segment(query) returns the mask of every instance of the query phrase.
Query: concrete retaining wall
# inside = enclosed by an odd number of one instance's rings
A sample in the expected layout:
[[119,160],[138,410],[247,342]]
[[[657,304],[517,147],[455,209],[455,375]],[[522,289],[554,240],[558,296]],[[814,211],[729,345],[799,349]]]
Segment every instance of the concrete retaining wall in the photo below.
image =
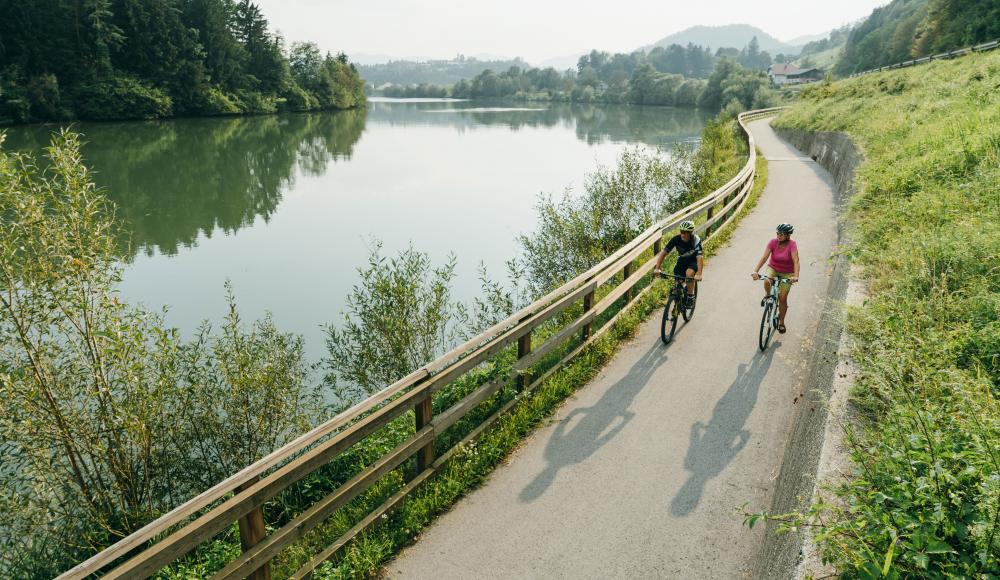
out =
[[[769,512],[775,514],[805,510],[811,500],[824,441],[828,411],[827,407],[840,356],[838,352],[843,327],[844,301],[848,284],[849,265],[845,257],[837,255],[831,262],[830,288],[816,334],[803,389],[804,399],[798,402],[799,407],[790,431]],[[832,175],[837,189],[837,204],[839,212],[843,211],[852,191],[855,171],[862,160],[862,155],[849,136],[843,133],[809,132],[775,127],[776,133],[812,158]],[[768,523],[766,537],[753,568],[753,578],[792,578],[802,557],[803,533],[775,534],[776,524]],[[843,242],[844,226],[842,221],[838,230],[838,246]]]

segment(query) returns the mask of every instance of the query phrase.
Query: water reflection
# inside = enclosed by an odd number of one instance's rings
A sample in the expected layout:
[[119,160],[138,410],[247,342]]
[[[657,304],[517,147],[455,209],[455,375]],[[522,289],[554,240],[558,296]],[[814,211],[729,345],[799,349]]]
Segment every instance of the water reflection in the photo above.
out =
[[[324,344],[319,324],[336,320],[357,277],[355,268],[367,260],[371,238],[380,239],[388,256],[412,245],[440,265],[453,254],[458,261],[454,289],[456,298],[467,301],[479,295],[478,267],[482,263],[493,276],[503,275],[507,261],[518,254],[517,236],[535,228],[538,193],[558,193],[569,187],[579,190],[584,177],[598,165],[612,166],[626,143],[669,149],[674,143],[697,140],[705,115],[682,109],[566,104],[374,103],[365,111],[231,118],[185,119],[144,123],[79,123],[74,128],[85,135],[84,156],[98,183],[116,203],[127,232],[121,245],[131,260],[124,273],[121,289],[124,299],[156,309],[169,305],[167,323],[187,332],[225,312],[223,284],[230,280],[248,320],[271,312],[280,328],[304,335],[311,358],[318,359]],[[45,147],[55,126],[9,127],[6,147],[37,151]]]
[[462,131],[488,126],[501,125],[513,129],[561,126],[575,130],[577,138],[591,145],[613,142],[638,142],[654,147],[667,149],[681,142],[696,142],[700,137],[701,130],[710,115],[697,110],[660,107],[643,107],[560,103],[556,104],[524,103],[486,107],[474,102],[438,102],[374,101],[370,104],[370,120],[395,125],[447,125]]
[[[488,107],[465,101],[372,101],[368,110],[236,118],[210,118],[124,123],[82,123],[72,127],[84,134],[84,156],[97,182],[115,203],[126,230],[121,246],[133,257],[138,253],[176,255],[181,247],[192,247],[202,235],[208,238],[220,231],[229,234],[254,223],[258,217],[267,222],[279,207],[283,193],[292,187],[297,173],[319,177],[328,171],[330,162],[349,159],[367,123],[392,126],[447,126],[461,133],[495,125],[511,129],[559,127],[574,131],[577,138],[589,145],[631,142],[669,150],[676,143],[697,141],[706,116],[701,112],[682,109],[576,104],[518,104]],[[38,152],[47,145],[54,126],[31,126],[8,129],[7,148]]]
[[[189,119],[141,123],[80,124],[73,128],[84,134],[83,158],[94,171],[94,179],[115,203],[127,233],[121,246],[150,255],[155,251],[174,256],[180,248],[193,246],[201,234],[210,237],[218,230],[229,234],[252,224],[258,217],[268,221],[278,208],[283,192],[293,185],[297,173],[314,176],[324,175],[332,161],[349,158],[364,129],[367,110],[325,113],[233,118]],[[47,146],[53,126],[32,126],[10,131],[7,147],[18,150],[38,151]]]

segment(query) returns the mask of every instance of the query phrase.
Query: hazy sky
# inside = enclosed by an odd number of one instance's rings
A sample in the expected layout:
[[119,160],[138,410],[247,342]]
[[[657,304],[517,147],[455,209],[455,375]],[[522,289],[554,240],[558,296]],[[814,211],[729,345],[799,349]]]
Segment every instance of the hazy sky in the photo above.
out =
[[840,0],[833,2],[793,0],[599,0],[510,0],[489,3],[454,0],[438,0],[432,3],[409,0],[257,0],[273,29],[280,30],[288,41],[312,40],[326,50],[407,57],[451,58],[459,53],[472,55],[484,53],[511,57],[520,56],[531,62],[595,49],[625,53],[693,25],[751,24],[782,40],[826,31],[869,14],[873,8],[885,4],[889,0]]

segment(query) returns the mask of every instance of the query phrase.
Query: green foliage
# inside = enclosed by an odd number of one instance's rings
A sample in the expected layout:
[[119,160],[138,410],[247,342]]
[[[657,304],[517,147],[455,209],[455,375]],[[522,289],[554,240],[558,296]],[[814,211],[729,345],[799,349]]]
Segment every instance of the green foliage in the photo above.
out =
[[830,490],[835,500],[814,504],[806,522],[817,526],[824,555],[848,577],[872,577],[882,572],[901,577],[993,577],[1000,574],[1000,416],[996,398],[1000,393],[1000,224],[1000,197],[995,193],[1000,174],[1000,100],[995,88],[1000,81],[1000,54],[989,53],[812,87],[803,92],[796,107],[776,123],[812,131],[847,131],[866,154],[855,181],[858,190],[850,210],[858,228],[848,252],[862,266],[870,294],[864,308],[852,311],[848,319],[860,372],[852,397],[861,415],[861,430],[847,434],[857,472],[853,479]]
[[519,237],[528,280],[533,293],[540,296],[596,264],[652,225],[655,221],[683,205],[687,200],[685,187],[690,179],[689,154],[682,150],[675,151],[670,158],[664,158],[635,149],[627,149],[622,152],[615,168],[600,167],[585,179],[582,196],[567,190],[559,200],[544,194],[537,205],[538,223],[535,233]]
[[319,418],[318,387],[307,387],[300,338],[278,332],[268,318],[244,331],[230,295],[230,314],[218,336],[205,326],[192,343],[182,343],[175,329],[167,328],[159,315],[123,303],[116,292],[121,270],[112,207],[93,184],[80,158],[78,137],[66,132],[53,140],[43,171],[31,157],[0,152],[0,393],[5,406],[0,416],[0,439],[4,460],[0,473],[0,573],[5,577],[51,577],[144,524],[279,445]]
[[443,267],[433,268],[428,256],[411,248],[402,251],[397,257],[386,259],[381,254],[381,244],[376,244],[371,253],[367,267],[358,269],[359,281],[348,296],[341,327],[330,325],[326,327],[329,356],[322,361],[328,372],[326,380],[341,401],[352,401],[377,392],[442,354],[456,336],[454,322],[459,307],[451,299],[451,283],[454,277],[455,262],[453,257]]
[[[743,106],[743,110],[773,106],[779,101],[778,94],[771,89],[767,76],[760,70],[764,57],[770,64],[770,57],[754,48],[753,42],[739,58],[753,68],[745,68],[730,58],[712,59],[706,49],[689,45],[687,49],[675,45],[664,49],[659,46],[648,55],[638,52],[627,55],[594,51],[580,58],[577,72],[570,70],[561,74],[554,69],[522,68],[514,65],[500,74],[488,68],[470,80],[461,80],[449,89],[427,84],[403,87],[387,87],[382,93],[391,97],[449,97],[471,99],[511,98],[528,100],[621,103],[644,105],[702,107],[716,111],[735,99]],[[691,75],[708,76],[708,81],[697,78],[685,78],[678,70],[684,71]],[[684,54],[699,54],[703,57],[693,57],[697,64],[689,64]]]
[[6,3],[0,6],[0,36],[3,40],[0,63],[0,121],[48,121],[74,118],[97,119],[148,119],[180,114],[274,113],[287,98],[293,110],[353,108],[364,104],[361,77],[345,57],[321,56],[326,72],[320,82],[305,91],[294,82],[281,37],[271,33],[260,9],[250,0],[158,0],[140,3],[134,0],[50,0],[28,3]]
[[865,21],[851,30],[836,68],[838,74],[845,75],[925,56],[966,47],[1000,38],[1000,0],[895,0],[885,6],[876,8]]
[[237,114],[241,112],[240,108],[232,98],[216,87],[211,87],[203,94],[201,103],[199,103],[199,108],[204,115],[222,115]]
[[419,62],[407,60],[395,60],[382,64],[359,65],[359,72],[367,84],[379,87],[389,83],[399,88],[418,85],[452,85],[464,79],[472,78],[486,70],[506,70],[514,66],[524,69],[528,69],[528,64],[521,59],[505,60],[481,60],[460,55],[453,59],[447,60],[429,60],[425,62]]
[[132,77],[121,75],[82,85],[76,90],[77,111],[80,116],[90,119],[151,119],[171,115],[173,106],[172,99],[161,90],[146,85]]

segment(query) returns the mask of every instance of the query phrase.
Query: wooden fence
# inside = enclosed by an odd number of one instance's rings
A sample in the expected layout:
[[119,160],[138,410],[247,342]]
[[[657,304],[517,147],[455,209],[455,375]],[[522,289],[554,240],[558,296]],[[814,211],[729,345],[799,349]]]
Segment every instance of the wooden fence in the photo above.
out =
[[872,73],[908,67],[926,63],[936,60],[943,60],[955,58],[977,52],[984,52],[1000,48],[1000,39],[973,46],[910,60],[860,72],[850,75],[851,78]]
[[[197,496],[58,577],[68,580],[100,575],[106,578],[144,578],[153,574],[238,523],[243,552],[213,578],[270,578],[270,560],[392,471],[409,461],[416,466],[413,477],[345,534],[294,573],[293,578],[308,578],[319,565],[335,556],[356,535],[374,525],[438,470],[467,443],[472,441],[524,398],[514,397],[438,457],[435,453],[435,439],[444,431],[510,383],[510,375],[487,381],[434,416],[431,395],[516,344],[517,358],[514,368],[518,390],[531,390],[607,331],[632,301],[650,289],[650,283],[637,293],[636,287],[654,268],[653,258],[637,263],[648,250],[660,251],[662,237],[688,218],[700,222],[696,231],[709,238],[730,222],[746,201],[755,179],[756,150],[744,123],[776,113],[778,108],[741,113],[738,122],[749,143],[749,158],[737,175],[713,193],[660,221],[589,270],[486,331]],[[412,409],[415,419],[415,433],[271,534],[266,533],[263,505],[271,499]],[[562,356],[541,373],[537,367],[540,360],[555,353]],[[622,304],[621,310],[594,331],[601,315]],[[532,334],[546,324],[547,335],[537,344],[532,343]],[[567,321],[566,310],[578,305],[582,314]],[[597,293],[602,284],[610,286],[606,294]]]

